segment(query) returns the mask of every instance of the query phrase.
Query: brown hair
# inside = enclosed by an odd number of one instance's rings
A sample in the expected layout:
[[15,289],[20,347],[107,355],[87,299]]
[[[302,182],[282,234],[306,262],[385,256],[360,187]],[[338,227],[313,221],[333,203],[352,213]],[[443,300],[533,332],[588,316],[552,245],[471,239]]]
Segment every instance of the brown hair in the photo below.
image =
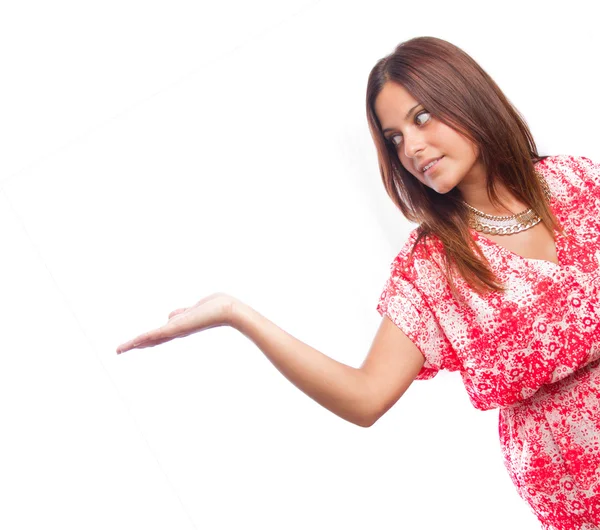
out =
[[533,138],[524,120],[491,78],[471,57],[459,48],[443,40],[431,37],[418,37],[399,44],[393,53],[378,61],[369,74],[366,101],[368,123],[377,151],[381,176],[388,195],[408,220],[419,224],[417,238],[411,252],[411,258],[421,238],[425,244],[430,236],[436,236],[444,247],[446,259],[445,272],[453,295],[459,299],[450,271],[452,263],[468,284],[477,292],[506,290],[488,267],[489,263],[477,245],[473,244],[468,223],[468,209],[462,202],[463,196],[457,186],[445,194],[440,194],[420,182],[403,167],[398,156],[396,147],[385,139],[374,107],[376,99],[386,82],[392,81],[401,85],[436,118],[465,136],[478,147],[480,158],[487,170],[487,193],[493,205],[501,204],[494,186],[497,178],[521,201],[534,210],[551,232],[555,228],[563,233],[563,228],[553,214],[545,198],[541,184],[535,174],[534,163],[545,158],[539,155]]

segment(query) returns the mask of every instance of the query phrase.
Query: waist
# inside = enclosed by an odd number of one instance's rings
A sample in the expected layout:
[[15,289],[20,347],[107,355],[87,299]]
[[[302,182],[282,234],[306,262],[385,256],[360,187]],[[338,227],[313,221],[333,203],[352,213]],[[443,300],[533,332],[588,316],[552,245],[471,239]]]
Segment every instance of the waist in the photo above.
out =
[[573,392],[576,388],[592,379],[600,381],[600,345],[596,345],[598,346],[592,353],[587,362],[574,371],[565,375],[555,373],[551,382],[542,385],[534,394],[527,398],[505,406],[500,408],[502,410],[535,408],[536,406],[563,394]]

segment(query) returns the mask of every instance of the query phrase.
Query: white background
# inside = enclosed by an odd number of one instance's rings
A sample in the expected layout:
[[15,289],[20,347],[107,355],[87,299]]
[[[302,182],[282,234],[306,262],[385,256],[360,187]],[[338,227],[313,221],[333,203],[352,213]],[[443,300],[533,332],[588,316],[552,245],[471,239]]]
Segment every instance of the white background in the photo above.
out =
[[502,464],[495,411],[481,412],[472,408],[457,373],[442,373],[429,382],[416,382],[399,402],[369,430],[354,426],[316,404],[282,377],[255,345],[231,328],[218,328],[148,349],[116,354],[118,344],[165,323],[171,310],[191,305],[211,292],[224,291],[240,298],[290,333],[337,360],[356,367],[362,363],[380,320],[375,308],[391,262],[412,227],[385,195],[365,117],[364,98],[368,73],[376,61],[405,39],[428,34],[449,40],[471,54],[496,81],[530,124],[541,153],[583,155],[600,161],[597,51],[600,47],[596,20],[586,2],[531,2],[264,0],[222,2],[106,0],[99,2],[11,0],[0,7],[0,319],[0,527],[13,529],[318,529],[538,529],[537,520],[517,494]]

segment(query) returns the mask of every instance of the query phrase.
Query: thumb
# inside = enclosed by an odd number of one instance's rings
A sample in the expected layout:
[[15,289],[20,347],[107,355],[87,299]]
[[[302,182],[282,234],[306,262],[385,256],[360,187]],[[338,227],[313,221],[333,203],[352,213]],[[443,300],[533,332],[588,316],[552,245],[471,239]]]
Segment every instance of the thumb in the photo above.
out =
[[186,311],[189,308],[179,308],[181,309],[177,309],[171,312],[168,317],[170,319],[177,315],[182,313]]

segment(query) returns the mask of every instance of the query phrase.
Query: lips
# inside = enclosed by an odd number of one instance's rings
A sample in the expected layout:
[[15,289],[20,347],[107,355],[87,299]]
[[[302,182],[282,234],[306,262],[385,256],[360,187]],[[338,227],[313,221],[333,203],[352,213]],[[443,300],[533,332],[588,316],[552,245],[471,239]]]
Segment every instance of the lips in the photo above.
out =
[[421,166],[420,171],[423,173],[427,172],[427,171],[435,166],[443,157],[441,157],[434,159],[430,159],[428,160]]

